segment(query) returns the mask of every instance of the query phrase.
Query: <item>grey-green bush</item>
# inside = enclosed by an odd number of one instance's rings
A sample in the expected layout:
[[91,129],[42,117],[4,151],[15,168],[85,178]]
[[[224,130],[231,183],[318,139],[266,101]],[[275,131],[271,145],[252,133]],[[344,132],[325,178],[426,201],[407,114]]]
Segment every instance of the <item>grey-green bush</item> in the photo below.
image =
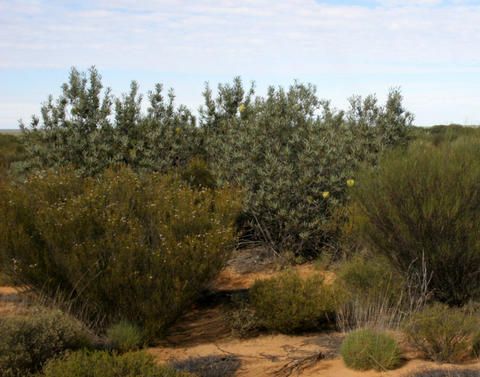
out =
[[387,334],[369,329],[360,329],[348,334],[345,338],[341,346],[340,353],[347,367],[357,370],[366,370],[373,369],[381,371],[394,369],[400,366],[401,362],[401,351],[395,340]]
[[480,319],[457,308],[449,308],[448,306],[437,303],[418,312],[413,314],[406,321],[404,325],[404,331],[408,339],[419,351],[423,352],[425,357],[434,361],[455,363],[463,361],[471,357],[475,347],[474,339],[480,325]]
[[190,306],[200,293],[220,271],[234,246],[236,240],[233,225],[240,206],[238,191],[227,188],[216,190],[206,189],[194,190],[170,175],[152,174],[139,175],[127,168],[110,169],[94,178],[82,178],[75,171],[53,172],[31,176],[25,183],[6,185],[0,194],[0,265],[16,282],[43,292],[46,296],[51,297],[61,294],[74,309],[80,310],[93,322],[103,319],[106,325],[124,320],[142,327],[148,337],[162,336],[170,324]]
[[373,170],[367,169],[360,175],[354,192],[356,213],[356,226],[359,239],[373,251],[386,257],[405,276],[411,273],[422,275],[425,269],[430,289],[437,300],[453,305],[459,305],[480,297],[480,254],[478,210],[480,206],[480,139],[459,139],[452,143],[436,146],[426,142],[415,143],[408,151],[397,151],[382,160],[378,168]]
[[113,354],[103,351],[87,352],[89,351],[79,351],[50,361],[46,365],[42,374],[37,375],[37,377],[194,377],[188,373],[177,371],[170,367],[157,365],[153,357],[143,352],[133,352],[120,355]]
[[325,326],[334,317],[335,307],[335,301],[333,291],[330,287],[324,284],[323,277],[318,274],[305,278],[300,277],[298,273],[292,271],[288,271],[269,279],[256,281],[250,291],[250,301],[260,325],[268,329],[285,333],[292,333],[315,329]]
[[81,323],[57,311],[48,311],[42,310],[31,314],[27,316],[7,317],[0,318],[0,376],[5,377],[25,377],[40,370],[48,359],[55,357],[67,350],[79,349],[90,345],[89,335]]

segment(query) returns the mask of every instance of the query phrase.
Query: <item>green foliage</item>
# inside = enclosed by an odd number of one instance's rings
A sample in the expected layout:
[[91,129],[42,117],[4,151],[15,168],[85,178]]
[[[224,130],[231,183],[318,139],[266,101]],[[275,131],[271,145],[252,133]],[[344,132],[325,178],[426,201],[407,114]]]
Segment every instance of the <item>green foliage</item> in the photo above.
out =
[[341,345],[340,353],[347,367],[357,370],[366,370],[373,369],[381,371],[394,369],[400,366],[401,360],[401,352],[395,340],[391,337],[384,333],[375,331],[368,329],[360,329],[348,334]]
[[405,291],[405,282],[393,268],[386,259],[377,257],[367,257],[363,255],[358,255],[344,262],[338,267],[334,284],[339,307],[337,311],[337,324],[344,331],[362,327],[377,328],[394,328],[400,322]]
[[125,352],[137,350],[142,346],[144,341],[143,336],[142,330],[137,326],[125,321],[121,321],[107,328],[106,334],[109,342],[113,349],[117,350],[121,352]]
[[182,169],[180,173],[182,180],[186,182],[190,186],[197,189],[206,188],[212,189],[216,188],[216,180],[215,178],[204,161],[199,159],[193,159],[188,163],[186,167]]
[[332,243],[338,235],[343,218],[334,219],[337,207],[347,198],[347,180],[352,178],[359,163],[363,162],[374,163],[379,152],[391,145],[399,143],[412,120],[411,115],[402,108],[400,93],[396,90],[390,92],[386,106],[379,106],[374,96],[351,98],[351,109],[347,112],[338,112],[330,109],[328,102],[319,101],[313,86],[296,83],[287,90],[270,87],[266,97],[254,97],[253,88],[246,93],[238,77],[232,84],[219,86],[217,98],[213,99],[211,90],[207,87],[205,94],[205,106],[202,111],[201,124],[205,134],[205,147],[209,162],[220,182],[230,182],[245,188],[246,192],[244,215],[249,227],[253,228],[255,238],[268,242],[273,247],[281,251],[287,250],[310,257],[315,256],[321,248]]
[[241,338],[246,338],[254,336],[259,332],[261,325],[259,320],[256,315],[255,311],[250,304],[248,299],[244,297],[237,297],[233,296],[231,306],[225,311],[225,319],[231,330],[233,336]]
[[414,143],[408,151],[396,151],[383,160],[376,170],[367,170],[359,177],[355,192],[355,223],[361,240],[372,250],[388,258],[398,270],[405,275],[410,272],[421,275],[425,267],[430,281],[429,287],[437,300],[450,304],[462,304],[480,296],[480,253],[478,211],[480,204],[480,139],[459,139],[454,143],[442,144],[437,147],[425,142]]
[[0,180],[4,179],[8,172],[12,164],[16,163],[24,158],[24,149],[22,145],[21,138],[18,136],[7,134],[0,134]]
[[24,377],[32,373],[39,371],[47,360],[67,350],[81,348],[89,345],[89,337],[85,330],[79,322],[57,311],[41,311],[33,313],[29,316],[6,317],[0,318],[0,376],[5,377]]
[[186,371],[197,377],[234,377],[241,364],[239,358],[233,355],[208,355],[210,356],[196,357],[190,357],[186,359],[178,361],[174,361],[171,365],[177,370]]
[[435,361],[455,363],[469,358],[472,354],[474,346],[474,336],[477,334],[480,322],[479,319],[465,312],[458,308],[450,308],[445,305],[437,303],[423,310],[412,315],[406,322],[404,326],[404,331],[410,341],[416,348],[424,353],[426,357]]
[[25,141],[27,160],[22,166],[23,170],[33,170],[70,165],[84,175],[92,175],[100,173],[107,167],[116,163],[128,164],[133,169],[156,171],[165,171],[185,163],[196,153],[199,144],[195,119],[189,110],[182,106],[176,107],[174,102],[175,96],[172,90],[164,98],[162,85],[156,84],[154,91],[148,93],[149,104],[146,115],[141,112],[142,97],[138,92],[137,82],[132,82],[130,92],[119,98],[114,98],[108,88],[105,91],[98,72],[93,66],[87,74],[72,69],[67,83],[62,85],[62,93],[55,101],[51,95],[41,110],[41,118],[33,117],[29,126],[21,124]]
[[133,81],[129,93],[117,98],[104,88],[99,73],[92,67],[87,74],[72,70],[60,96],[55,101],[52,97],[43,105],[41,119],[34,117],[30,125],[22,125],[27,159],[18,167],[27,171],[70,165],[83,175],[96,175],[112,164],[125,163],[135,170],[162,171],[185,166],[194,158],[203,158],[213,169],[215,179],[197,162],[184,171],[193,185],[201,184],[207,187],[228,183],[246,189],[242,229],[255,239],[267,242],[274,248],[312,257],[323,247],[332,245],[339,233],[343,218],[333,216],[348,195],[345,181],[353,177],[359,163],[374,164],[379,153],[390,146],[404,143],[413,116],[402,107],[402,98],[397,88],[391,91],[384,106],[380,105],[374,96],[351,98],[348,112],[332,110],[328,102],[319,100],[313,86],[296,83],[287,90],[270,88],[265,97],[256,96],[253,86],[246,90],[238,77],[232,84],[219,85],[216,98],[208,86],[204,93],[205,105],[201,110],[199,124],[185,105],[176,107],[172,90],[165,99],[160,84],[148,96],[149,104],[146,112],[142,112],[142,97],[137,84]]
[[121,355],[112,354],[102,351],[91,352],[85,351],[79,351],[48,362],[43,372],[39,377],[187,377],[191,376],[190,374],[176,371],[172,368],[164,366],[158,366],[155,362],[153,356],[147,354],[143,352],[134,352]]
[[208,189],[193,190],[172,177],[158,174],[138,175],[126,167],[108,171],[94,178],[81,178],[74,171],[33,175],[23,184],[6,185],[0,195],[0,264],[15,281],[38,290],[51,297],[61,294],[94,320],[105,318],[107,324],[124,320],[142,327],[150,338],[161,334],[195,299],[200,292],[216,275],[223,266],[235,239],[233,225],[239,207],[237,191],[226,188],[217,191]]
[[332,288],[324,284],[323,278],[318,273],[304,279],[295,272],[288,271],[269,279],[256,281],[250,292],[250,301],[260,325],[268,329],[285,333],[291,333],[319,328],[327,323],[335,311],[335,302]]

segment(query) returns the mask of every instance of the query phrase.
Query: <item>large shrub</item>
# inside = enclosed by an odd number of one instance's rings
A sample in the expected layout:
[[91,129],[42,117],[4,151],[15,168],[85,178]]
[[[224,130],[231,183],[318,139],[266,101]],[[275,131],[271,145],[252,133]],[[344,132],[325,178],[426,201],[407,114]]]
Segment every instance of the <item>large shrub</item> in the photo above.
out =
[[319,100],[313,86],[296,83],[287,90],[270,88],[265,97],[254,97],[254,90],[245,91],[240,80],[236,79],[232,85],[220,85],[216,99],[208,87],[205,93],[205,106],[202,111],[201,125],[205,135],[205,146],[208,159],[220,181],[238,184],[246,189],[244,221],[253,231],[253,237],[265,241],[276,250],[282,251],[286,250],[311,257],[319,252],[321,248],[332,245],[339,232],[342,218],[334,220],[337,206],[346,198],[348,180],[352,178],[359,162],[374,163],[379,152],[389,146],[402,140],[406,129],[411,123],[411,115],[402,108],[400,92],[392,90],[385,106],[379,106],[374,96],[352,98],[350,111],[344,113],[331,110],[327,102]]
[[399,367],[401,360],[401,352],[399,347],[393,338],[384,333],[367,329],[360,329],[348,334],[341,345],[340,353],[347,367],[358,370],[366,370],[373,369],[381,371],[393,369]]
[[47,360],[67,350],[76,349],[90,345],[89,336],[81,324],[77,321],[57,311],[39,311],[28,316],[8,317],[0,318],[0,376],[5,377],[24,377],[32,373],[39,371]]
[[270,330],[288,333],[315,329],[325,325],[335,312],[335,302],[332,288],[324,284],[323,277],[319,275],[315,275],[305,278],[300,277],[296,272],[288,271],[269,279],[256,281],[250,292],[250,301],[260,325]]
[[25,171],[70,165],[84,175],[97,174],[113,163],[124,163],[135,169],[154,171],[164,171],[186,163],[197,151],[199,145],[198,130],[195,126],[195,118],[185,106],[175,106],[175,94],[171,89],[165,99],[162,85],[157,84],[154,90],[148,93],[148,105],[146,113],[141,112],[142,100],[137,83],[133,81],[129,93],[117,98],[112,95],[109,88],[104,89],[100,74],[93,66],[87,74],[72,69],[67,83],[62,85],[62,92],[56,100],[51,95],[47,102],[42,105],[41,118],[34,116],[29,126],[21,123],[26,149],[26,160],[21,167]]
[[479,319],[465,312],[458,308],[450,308],[445,305],[439,304],[435,304],[414,314],[405,322],[404,331],[411,343],[419,350],[423,352],[426,357],[435,361],[453,363],[462,361],[471,357],[475,350],[475,335],[477,334],[480,323]]
[[239,206],[237,192],[226,188],[218,191],[207,189],[193,190],[172,177],[155,174],[139,176],[126,167],[113,170],[109,170],[95,178],[81,178],[71,171],[33,175],[23,184],[14,184],[4,187],[0,195],[0,251],[1,265],[17,282],[44,292],[48,297],[61,295],[92,318],[104,317],[108,323],[125,320],[143,327],[149,336],[159,335],[174,321],[216,275],[222,267],[233,245],[234,235],[233,222]]
[[21,141],[20,137],[18,135],[4,134],[0,134],[0,181],[4,179],[10,169],[11,165],[21,160],[24,156],[24,150]]
[[378,169],[366,171],[359,177],[355,192],[355,214],[360,237],[371,249],[385,256],[403,273],[427,274],[429,287],[437,299],[449,304],[461,304],[480,296],[480,223],[478,219],[478,208],[480,208],[480,141],[460,139],[453,143],[436,147],[424,142],[414,144],[406,151],[397,151],[382,160]]
[[188,377],[192,374],[177,371],[170,367],[157,365],[152,356],[142,352],[134,352],[121,355],[110,354],[102,351],[93,352],[83,351],[79,351],[50,361],[45,367],[43,373],[38,375],[38,377]]

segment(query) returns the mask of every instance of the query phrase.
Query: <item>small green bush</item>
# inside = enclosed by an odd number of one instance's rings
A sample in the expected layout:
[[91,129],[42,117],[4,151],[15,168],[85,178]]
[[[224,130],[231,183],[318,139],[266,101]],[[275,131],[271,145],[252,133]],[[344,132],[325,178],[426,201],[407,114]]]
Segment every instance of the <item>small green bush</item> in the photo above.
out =
[[226,322],[230,328],[233,336],[241,338],[246,338],[251,337],[257,334],[261,327],[260,322],[254,310],[246,298],[238,298],[234,296],[232,300],[232,305],[225,311],[225,318]]
[[389,336],[381,332],[377,332],[369,329],[360,329],[348,334],[341,345],[340,353],[347,367],[358,370],[365,370],[374,369],[380,371],[394,369],[400,366],[401,360],[401,352],[395,340]]
[[136,325],[130,323],[126,321],[121,321],[107,328],[106,334],[109,342],[112,348],[117,350],[121,352],[125,352],[132,351],[139,349],[143,345],[144,341],[144,337],[141,329]]
[[90,352],[86,351],[79,351],[51,361],[47,363],[42,374],[37,377],[188,377],[192,375],[186,373],[177,371],[172,368],[164,366],[158,366],[155,362],[152,356],[142,352],[137,352],[127,353],[120,356],[103,351]]
[[79,349],[90,345],[89,337],[83,326],[77,321],[57,311],[39,311],[28,316],[8,317],[0,318],[0,376],[5,377],[24,377],[32,373],[39,371],[47,360],[67,350]]
[[346,331],[364,327],[385,329],[395,327],[399,324],[401,318],[404,289],[405,284],[401,277],[392,267],[388,260],[380,257],[369,257],[358,255],[340,264],[336,271],[336,277],[334,285],[339,306],[337,312],[337,324],[341,330]]
[[480,139],[467,140],[460,138],[454,142],[442,144],[436,147],[426,142],[415,143],[408,151],[401,150],[391,154],[381,161],[377,170],[366,169],[358,178],[358,183],[354,191],[356,214],[356,228],[361,240],[373,251],[382,255],[389,259],[397,269],[405,275],[414,273],[420,276],[426,268],[430,288],[436,300],[452,305],[461,305],[480,297],[480,254],[478,210],[480,203],[479,185],[480,179]]
[[288,271],[269,279],[256,281],[250,292],[250,301],[260,325],[268,329],[285,333],[291,333],[319,328],[324,325],[332,318],[335,311],[335,302],[332,289],[324,284],[323,278],[318,273],[305,279],[301,278],[297,272]]
[[83,178],[73,171],[39,174],[29,177],[25,183],[7,185],[0,193],[0,265],[15,281],[38,290],[51,297],[62,294],[92,322],[102,319],[106,325],[124,320],[142,327],[148,337],[162,336],[169,325],[191,304],[222,268],[235,244],[234,220],[240,205],[237,191],[227,188],[216,190],[206,189],[194,190],[170,176],[155,174],[140,175],[127,168],[110,169],[94,178]]
[[471,357],[474,346],[474,337],[477,333],[480,324],[479,319],[465,312],[458,308],[449,308],[448,306],[437,303],[423,310],[412,315],[404,324],[404,331],[411,343],[428,358],[435,361],[456,363],[462,361]]

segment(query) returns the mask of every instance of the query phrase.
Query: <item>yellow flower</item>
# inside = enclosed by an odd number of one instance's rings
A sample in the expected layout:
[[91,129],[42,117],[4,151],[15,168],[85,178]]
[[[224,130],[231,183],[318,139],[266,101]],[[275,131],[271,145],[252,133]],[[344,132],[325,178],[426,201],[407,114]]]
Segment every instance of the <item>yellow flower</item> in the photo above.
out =
[[324,199],[328,199],[330,195],[330,192],[328,191],[324,191],[323,193],[322,191],[322,196]]
[[355,184],[355,180],[353,179],[348,179],[347,182],[346,181],[348,187],[353,187]]
[[179,127],[178,126],[175,130],[176,133],[179,134],[182,132],[181,128]]
[[239,108],[239,112],[241,113],[245,111],[246,109],[246,105],[244,104],[240,104]]

